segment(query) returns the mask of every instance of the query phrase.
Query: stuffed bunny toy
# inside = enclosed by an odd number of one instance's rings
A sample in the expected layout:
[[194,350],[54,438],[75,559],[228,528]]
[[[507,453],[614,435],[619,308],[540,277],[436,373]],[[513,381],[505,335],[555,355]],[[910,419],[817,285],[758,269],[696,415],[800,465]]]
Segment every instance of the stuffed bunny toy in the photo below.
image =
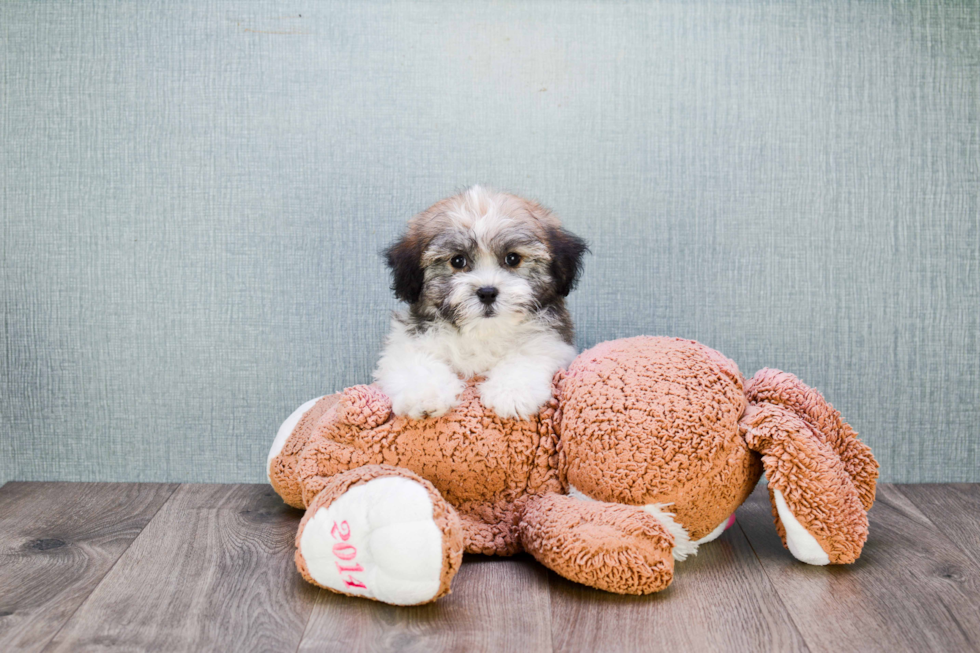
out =
[[764,368],[746,382],[732,360],[697,342],[667,337],[637,337],[604,342],[584,352],[554,378],[552,399],[531,420],[503,419],[480,403],[477,378],[469,381],[456,407],[444,416],[417,420],[392,414],[390,400],[375,386],[362,385],[303,404],[281,426],[267,461],[270,482],[287,504],[306,510],[296,538],[296,565],[306,580],[333,591],[399,605],[423,604],[447,594],[465,552],[508,556],[525,550],[557,574],[592,587],[622,594],[647,594],[664,589],[673,581],[674,563],[696,553],[699,546],[720,536],[765,472],[777,531],[793,557],[813,565],[852,563],[859,557],[868,532],[867,512],[874,500],[878,466],[870,450],[825,399],[791,374]]

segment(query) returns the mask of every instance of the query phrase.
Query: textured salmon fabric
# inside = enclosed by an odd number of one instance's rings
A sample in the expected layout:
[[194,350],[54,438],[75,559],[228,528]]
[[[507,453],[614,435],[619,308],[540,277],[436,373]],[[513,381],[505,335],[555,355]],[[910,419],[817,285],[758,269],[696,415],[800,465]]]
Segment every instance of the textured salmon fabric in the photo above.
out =
[[270,466],[269,475],[270,481],[274,489],[288,505],[297,508],[307,507],[303,500],[303,490],[297,468],[301,454],[321,417],[339,401],[341,395],[335,394],[321,398],[303,415],[291,434],[287,439],[279,455],[274,458]]
[[879,467],[869,447],[857,439],[857,435],[843,419],[840,413],[833,408],[818,391],[805,385],[793,374],[766,368],[756,373],[747,385],[747,399],[753,403],[767,403],[783,407],[795,414],[809,426],[812,434],[820,440],[830,445],[842,462],[844,469],[850,477],[860,497],[864,510],[869,510],[874,501]]
[[602,501],[634,505],[665,504],[695,540],[705,536],[726,520],[749,495],[761,476],[761,464],[738,435],[738,422],[747,404],[742,378],[733,362],[695,341],[658,337],[636,337],[603,343],[581,354],[571,365],[557,385],[562,407],[560,427],[561,443],[560,469],[566,481],[589,497]]
[[295,468],[307,505],[334,475],[359,466],[383,464],[407,469],[430,481],[459,514],[464,530],[467,553],[510,555],[522,550],[517,529],[524,505],[530,496],[561,491],[556,462],[556,437],[552,426],[556,401],[544,407],[538,416],[530,420],[501,419],[480,403],[475,379],[463,392],[459,406],[446,416],[419,420],[391,415],[390,399],[374,386],[355,386],[344,391],[334,409],[323,414],[312,431]]
[[[437,510],[446,548],[442,595],[458,567],[458,551],[510,556],[525,549],[550,568],[572,580],[612,592],[640,594],[662,590],[673,578],[676,527],[696,542],[726,522],[754,488],[765,466],[771,490],[780,490],[794,516],[836,564],[855,561],[867,537],[867,510],[873,501],[878,468],[870,450],[822,396],[790,374],[764,369],[746,383],[734,362],[700,343],[683,339],[647,336],[605,342],[581,354],[567,369],[556,374],[552,398],[535,417],[525,420],[501,419],[479,402],[478,379],[470,380],[455,409],[443,417],[417,420],[392,415],[390,400],[376,386],[360,385],[318,401],[300,420],[269,469],[273,485],[289,504],[315,509],[328,505],[352,485],[382,475],[400,475],[425,482]],[[785,544],[785,532],[774,509],[776,527]],[[297,551],[297,565],[309,580],[302,557]],[[589,500],[567,495],[573,488]],[[674,525],[664,523],[662,513],[669,513]]]
[[674,542],[673,538],[656,518],[636,507],[595,502],[585,502],[566,496],[551,494],[532,499],[526,507],[521,530],[523,544],[535,558],[564,577],[596,588],[623,594],[646,594],[658,591],[668,586],[673,577],[674,561],[671,552]]

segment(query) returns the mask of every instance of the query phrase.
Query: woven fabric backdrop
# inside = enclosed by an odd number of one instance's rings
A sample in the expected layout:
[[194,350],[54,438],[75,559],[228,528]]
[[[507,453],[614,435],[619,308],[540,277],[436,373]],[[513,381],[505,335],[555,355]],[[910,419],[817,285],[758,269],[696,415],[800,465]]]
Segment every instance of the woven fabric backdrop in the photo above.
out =
[[0,480],[262,481],[268,444],[281,420],[306,399],[369,379],[394,303],[379,253],[413,212],[474,182],[539,198],[592,244],[584,279],[571,301],[580,346],[642,333],[696,338],[732,357],[748,376],[764,365],[790,370],[825,393],[873,448],[889,481],[980,481],[980,9],[976,3],[747,1],[603,2],[195,2],[3,2],[0,6],[0,179],[1,185]]

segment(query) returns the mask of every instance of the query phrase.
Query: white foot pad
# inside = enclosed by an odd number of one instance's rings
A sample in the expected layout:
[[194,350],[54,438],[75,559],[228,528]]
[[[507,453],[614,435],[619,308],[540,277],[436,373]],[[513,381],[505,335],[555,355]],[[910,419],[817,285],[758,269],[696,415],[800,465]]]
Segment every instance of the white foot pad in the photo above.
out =
[[792,555],[797,559],[808,564],[821,566],[829,564],[829,557],[816,540],[799,522],[790,511],[781,492],[774,489],[773,493],[778,514],[785,530],[787,545]]
[[321,508],[306,524],[300,543],[300,550],[311,576],[322,586],[396,605],[412,605],[432,599],[439,590],[443,563],[442,533],[433,520],[433,506],[426,489],[417,482],[402,477],[383,477],[353,487],[326,508]]

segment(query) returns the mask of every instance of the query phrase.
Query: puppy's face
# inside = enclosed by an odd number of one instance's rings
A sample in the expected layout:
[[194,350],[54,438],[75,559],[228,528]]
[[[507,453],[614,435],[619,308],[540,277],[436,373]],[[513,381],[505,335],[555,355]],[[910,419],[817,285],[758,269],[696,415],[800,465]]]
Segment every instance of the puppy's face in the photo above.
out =
[[413,306],[413,312],[421,317],[441,318],[461,329],[488,323],[519,319],[561,301],[575,285],[586,246],[582,240],[564,230],[556,217],[536,203],[511,195],[474,187],[459,195],[443,200],[411,220],[403,238],[386,251],[396,295]]

